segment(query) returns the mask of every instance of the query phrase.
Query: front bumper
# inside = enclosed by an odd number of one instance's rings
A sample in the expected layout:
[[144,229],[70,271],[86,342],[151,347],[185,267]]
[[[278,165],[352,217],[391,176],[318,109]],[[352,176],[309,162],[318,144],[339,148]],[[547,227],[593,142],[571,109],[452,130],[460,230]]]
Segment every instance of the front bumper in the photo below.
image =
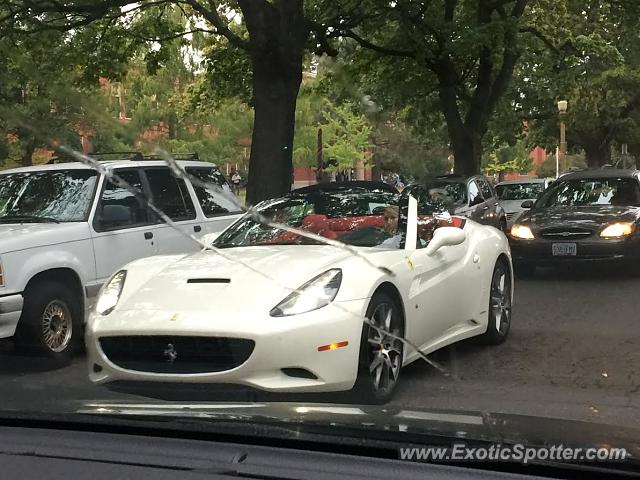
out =
[[[518,240],[511,237],[509,239],[514,262],[527,262],[539,265],[549,265],[561,263],[582,262],[599,262],[632,261],[640,259],[640,237],[635,236],[627,239],[611,239],[591,238],[582,240],[552,240],[537,238],[533,240]],[[554,256],[552,252],[553,243],[576,243],[576,256]]]
[[[237,321],[226,322],[227,327],[208,330],[202,328],[202,319],[212,312],[204,312],[181,315],[179,325],[169,325],[167,312],[142,311],[115,312],[96,321],[95,312],[89,320],[86,337],[89,377],[92,382],[100,384],[116,381],[187,383],[220,383],[244,385],[267,391],[292,392],[322,392],[348,390],[352,388],[356,379],[363,322],[358,319],[364,317],[369,299],[339,302],[339,309],[333,304],[315,311],[289,317],[273,318],[265,314],[258,324],[266,328],[255,328],[256,323]],[[155,373],[125,369],[110,360],[100,346],[100,337],[147,335],[172,335],[237,338],[254,340],[255,346],[249,358],[242,364],[229,370],[203,373]],[[127,315],[139,319],[143,317],[148,328],[135,330],[124,327]],[[288,375],[281,369],[303,369],[313,374],[316,378],[304,378]],[[334,350],[318,351],[318,347],[336,342],[346,342],[348,346]]]
[[16,328],[22,312],[24,301],[22,294],[16,294],[0,297],[0,338],[5,338],[13,336],[15,333]]

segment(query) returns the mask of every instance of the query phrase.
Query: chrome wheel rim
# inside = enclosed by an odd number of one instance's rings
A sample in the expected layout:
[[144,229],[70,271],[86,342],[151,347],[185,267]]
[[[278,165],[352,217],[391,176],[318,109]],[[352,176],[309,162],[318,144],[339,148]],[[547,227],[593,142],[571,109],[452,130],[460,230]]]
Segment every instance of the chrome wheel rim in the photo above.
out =
[[73,331],[71,315],[69,309],[65,303],[58,300],[54,300],[45,307],[42,317],[42,332],[45,345],[53,352],[58,353],[63,351],[68,347]]
[[505,335],[508,331],[510,325],[512,308],[511,299],[511,279],[504,267],[498,266],[495,271],[492,281],[491,292],[491,310],[496,331],[501,335]]
[[394,312],[392,304],[382,303],[376,307],[371,316],[368,332],[369,356],[369,372],[374,390],[383,393],[393,390],[398,380],[402,361],[402,342],[396,337],[400,337],[401,331],[395,327],[393,317]]

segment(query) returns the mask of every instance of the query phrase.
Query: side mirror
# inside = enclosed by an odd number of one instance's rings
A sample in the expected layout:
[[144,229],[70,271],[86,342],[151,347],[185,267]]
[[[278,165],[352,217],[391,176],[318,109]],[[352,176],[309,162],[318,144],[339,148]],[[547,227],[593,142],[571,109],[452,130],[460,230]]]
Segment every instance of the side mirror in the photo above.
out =
[[533,208],[534,204],[535,203],[531,200],[524,200],[526,201],[522,202],[521,207],[525,209],[529,209]]
[[464,242],[466,238],[466,234],[463,229],[452,227],[441,227],[436,229],[433,237],[425,249],[426,254],[430,256],[434,255],[436,251],[443,247],[458,245]]
[[107,227],[115,225],[122,225],[130,223],[132,216],[130,208],[122,205],[104,205],[99,220],[101,225]]
[[209,233],[202,236],[200,240],[206,245],[210,245],[214,242],[215,242],[222,232],[212,232],[214,233]]
[[479,195],[477,195],[474,199],[469,202],[469,206],[471,207],[476,206],[484,202],[485,201],[483,197]]

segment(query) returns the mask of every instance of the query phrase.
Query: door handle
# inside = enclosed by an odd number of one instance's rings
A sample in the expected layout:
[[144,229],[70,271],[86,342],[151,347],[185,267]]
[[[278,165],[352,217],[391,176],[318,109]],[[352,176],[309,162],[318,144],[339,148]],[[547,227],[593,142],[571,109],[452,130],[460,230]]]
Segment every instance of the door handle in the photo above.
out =
[[196,224],[193,228],[194,232],[199,233],[197,232],[201,232],[202,228],[201,226],[197,225]]
[[145,232],[144,234],[144,238],[147,240],[149,240],[153,239],[153,233],[151,232]]

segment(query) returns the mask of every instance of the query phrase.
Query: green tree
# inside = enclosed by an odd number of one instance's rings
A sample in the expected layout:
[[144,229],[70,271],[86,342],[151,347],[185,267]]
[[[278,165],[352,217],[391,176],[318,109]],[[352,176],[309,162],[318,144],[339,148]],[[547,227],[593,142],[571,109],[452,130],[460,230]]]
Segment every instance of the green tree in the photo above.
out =
[[[453,0],[392,2],[371,0],[358,3],[362,6],[345,19],[343,28],[335,34],[352,40],[372,53],[368,54],[347,47],[344,53],[365,83],[378,85],[377,90],[391,102],[416,105],[424,118],[433,117],[439,111],[438,120],[445,122],[457,173],[476,173],[480,170],[484,138],[488,131],[491,118],[507,89],[522,49],[522,37],[530,35],[527,28],[530,23],[539,20],[541,0],[493,1],[486,0],[464,1]],[[340,2],[330,2],[338,11]],[[529,3],[535,4],[536,9],[526,9]]]
[[616,143],[635,143],[640,129],[638,112],[640,108],[640,36],[637,26],[640,10],[638,2],[630,0],[563,0],[549,6],[549,15],[554,21],[540,23],[536,32],[538,43],[536,47],[525,52],[516,72],[511,97],[522,111],[522,118],[527,120],[530,140],[553,152],[558,144],[559,127],[557,100],[567,100],[570,105],[566,119],[569,148],[574,151],[584,150],[588,166],[596,167],[611,162],[612,146]]

